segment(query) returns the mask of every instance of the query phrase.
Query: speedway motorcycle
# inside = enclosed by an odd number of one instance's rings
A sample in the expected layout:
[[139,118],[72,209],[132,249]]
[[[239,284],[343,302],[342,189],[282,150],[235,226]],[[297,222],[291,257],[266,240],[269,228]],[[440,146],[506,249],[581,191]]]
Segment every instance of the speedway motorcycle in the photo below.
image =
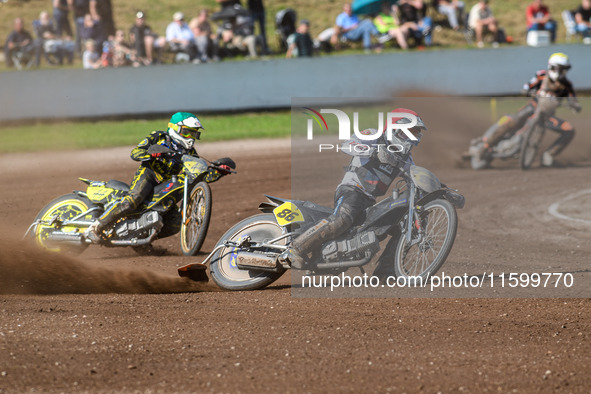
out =
[[[183,255],[195,255],[200,249],[207,234],[212,208],[212,194],[208,183],[218,179],[206,177],[211,171],[220,170],[227,175],[227,167],[221,170],[220,165],[229,166],[234,174],[236,166],[233,160],[226,157],[212,163],[201,157],[186,154],[180,155],[165,147],[153,144],[148,150],[148,154],[157,153],[170,156],[179,155],[183,165],[181,173],[170,180],[155,187],[152,195],[147,197],[143,203],[137,210],[104,229],[105,238],[100,245],[111,247],[130,246],[140,254],[149,253],[154,240],[176,234],[180,230],[180,242]],[[86,249],[91,242],[83,236],[87,228],[117,201],[130,193],[130,187],[125,183],[117,180],[101,181],[78,178],[88,185],[86,191],[78,191],[58,197],[41,210],[25,234],[25,239],[34,239],[39,246],[52,251],[65,251],[71,253],[80,253]],[[181,208],[177,207],[179,202],[183,202]]]
[[484,157],[480,158],[478,153],[483,145],[485,139],[491,137],[496,128],[496,124],[492,126],[485,132],[483,136],[472,140],[468,152],[463,155],[464,160],[469,160],[473,169],[478,170],[489,167],[491,162],[495,159],[501,159],[503,160],[515,158],[519,159],[520,165],[523,170],[529,169],[538,153],[541,143],[546,131],[546,123],[549,117],[553,116],[556,110],[561,104],[561,100],[554,97],[546,97],[542,98],[538,98],[536,110],[528,119],[525,125],[520,129],[507,135],[489,152]]
[[[328,241],[312,252],[304,269],[314,275],[339,274],[353,267],[362,268],[381,252],[378,264],[409,280],[425,280],[441,268],[452,248],[455,239],[458,221],[456,211],[464,206],[465,198],[456,191],[441,183],[437,177],[427,169],[413,165],[406,171],[401,168],[401,179],[395,186],[391,195],[367,209],[365,221],[334,240]],[[192,264],[179,268],[179,276],[202,279],[206,263],[210,261],[210,271],[213,281],[220,287],[227,290],[251,290],[263,288],[278,279],[287,269],[294,268],[284,256],[292,240],[322,219],[332,214],[334,210],[308,201],[282,199],[265,195],[269,201],[261,203],[259,208],[263,213],[245,219],[228,230],[221,238],[214,249],[203,263]],[[391,237],[382,250],[379,242]]]

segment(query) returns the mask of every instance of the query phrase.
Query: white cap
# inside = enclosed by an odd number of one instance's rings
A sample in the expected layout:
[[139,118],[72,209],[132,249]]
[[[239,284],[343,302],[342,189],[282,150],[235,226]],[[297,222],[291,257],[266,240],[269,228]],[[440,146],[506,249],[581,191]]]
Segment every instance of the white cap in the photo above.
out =
[[181,11],[174,13],[173,18],[174,21],[177,21],[184,20],[184,15]]

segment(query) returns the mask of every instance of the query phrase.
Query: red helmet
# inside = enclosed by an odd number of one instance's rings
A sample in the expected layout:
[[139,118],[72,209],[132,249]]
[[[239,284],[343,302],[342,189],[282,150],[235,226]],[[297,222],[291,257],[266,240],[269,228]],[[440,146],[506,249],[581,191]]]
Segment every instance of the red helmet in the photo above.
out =
[[[393,141],[392,142],[406,141],[411,142],[416,145],[421,139],[423,131],[427,131],[427,127],[419,115],[415,111],[404,108],[398,108],[391,111],[391,113],[402,114],[409,114],[409,117],[403,116],[396,116],[391,118],[392,124],[412,124],[415,117],[416,123],[413,127],[394,129],[391,134]],[[412,140],[404,130],[408,130],[417,140]],[[387,125],[384,131],[384,134],[387,130]],[[388,139],[388,135],[385,135],[386,139]]]

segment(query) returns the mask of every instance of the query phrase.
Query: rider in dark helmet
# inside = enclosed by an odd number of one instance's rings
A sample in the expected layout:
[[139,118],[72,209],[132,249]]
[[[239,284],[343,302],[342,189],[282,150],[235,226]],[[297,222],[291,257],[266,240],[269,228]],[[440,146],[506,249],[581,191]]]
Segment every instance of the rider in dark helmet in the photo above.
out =
[[[391,112],[409,115],[392,118],[392,122],[398,125],[411,124],[412,118],[416,118],[416,126],[396,128],[392,133],[387,133],[385,129],[378,138],[372,141],[364,141],[356,136],[344,142],[340,149],[345,153],[352,156],[350,163],[342,180],[335,193],[335,212],[326,219],[320,221],[293,240],[290,249],[283,253],[282,258],[289,261],[293,268],[305,268],[306,261],[309,253],[327,241],[335,238],[345,232],[354,225],[360,224],[365,218],[365,210],[376,203],[376,198],[385,194],[392,182],[399,174],[399,168],[404,168],[413,164],[411,153],[412,148],[418,144],[423,134],[427,129],[424,123],[417,113],[411,110],[403,108],[398,108]],[[381,132],[374,129],[367,129],[360,133],[367,135],[375,135]],[[409,133],[413,135],[413,139],[409,138]]]
[[[193,144],[200,136],[202,125],[196,116],[187,112],[177,112],[170,118],[167,131],[154,131],[131,151],[131,158],[141,163],[132,181],[129,194],[114,204],[107,210],[86,230],[85,237],[95,243],[100,243],[103,237],[103,230],[120,218],[133,211],[152,193],[154,187],[180,173],[182,169],[182,164],[180,157],[184,154],[197,155]],[[229,173],[232,169],[228,165],[220,164],[221,170],[212,170],[207,175],[206,180],[211,181]],[[149,154],[148,149],[153,145],[161,145],[173,151],[175,155],[156,153]]]
[[[535,76],[524,88],[533,99],[515,114],[503,116],[487,133],[493,132],[488,138],[484,136],[484,145],[478,153],[479,159],[483,160],[496,144],[503,140],[504,136],[523,127],[529,117],[535,113],[538,103],[538,98],[549,97],[568,97],[569,105],[577,112],[581,111],[581,106],[577,100],[573,85],[565,76],[571,67],[568,56],[563,53],[554,53],[549,58],[547,70],[538,71]],[[542,166],[554,166],[554,157],[564,150],[574,137],[574,128],[570,122],[551,116],[546,123],[546,127],[560,135],[548,149],[542,154]]]

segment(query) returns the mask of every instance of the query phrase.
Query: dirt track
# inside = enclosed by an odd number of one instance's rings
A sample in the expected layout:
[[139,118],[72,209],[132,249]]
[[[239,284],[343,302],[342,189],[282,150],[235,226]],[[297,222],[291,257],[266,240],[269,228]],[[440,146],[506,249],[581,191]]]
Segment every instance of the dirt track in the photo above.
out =
[[[177,267],[196,260],[179,255],[178,237],[157,241],[158,256],[140,257],[131,250],[90,248],[75,260],[61,256],[46,257],[16,241],[42,206],[53,198],[83,186],[76,177],[129,180],[136,166],[128,157],[128,147],[97,151],[0,156],[2,254],[0,262],[0,293],[12,293],[0,297],[0,392],[82,392],[129,391],[152,392],[227,391],[350,392],[368,391],[417,392],[484,391],[519,392],[588,392],[591,385],[589,366],[591,350],[591,299],[304,299],[290,297],[289,273],[265,291],[228,293],[216,291],[215,285],[195,286],[175,277]],[[458,166],[457,156],[476,132],[443,123],[417,150],[415,160],[467,195],[466,208],[459,212],[460,224],[455,247],[444,268],[454,273],[482,266],[499,272],[520,271],[523,266],[578,273],[589,283],[590,227],[561,221],[547,214],[548,205],[584,187],[591,174],[589,158],[591,136],[581,133],[567,152],[573,166],[563,169],[520,171],[513,162],[502,163],[485,173],[476,173]],[[213,222],[203,252],[209,252],[221,234],[238,220],[254,213],[263,193],[282,196],[290,195],[290,157],[289,140],[204,144],[199,153],[209,158],[228,155],[237,161],[239,173],[212,185],[214,200]],[[473,129],[481,131],[486,124],[477,124]]]

